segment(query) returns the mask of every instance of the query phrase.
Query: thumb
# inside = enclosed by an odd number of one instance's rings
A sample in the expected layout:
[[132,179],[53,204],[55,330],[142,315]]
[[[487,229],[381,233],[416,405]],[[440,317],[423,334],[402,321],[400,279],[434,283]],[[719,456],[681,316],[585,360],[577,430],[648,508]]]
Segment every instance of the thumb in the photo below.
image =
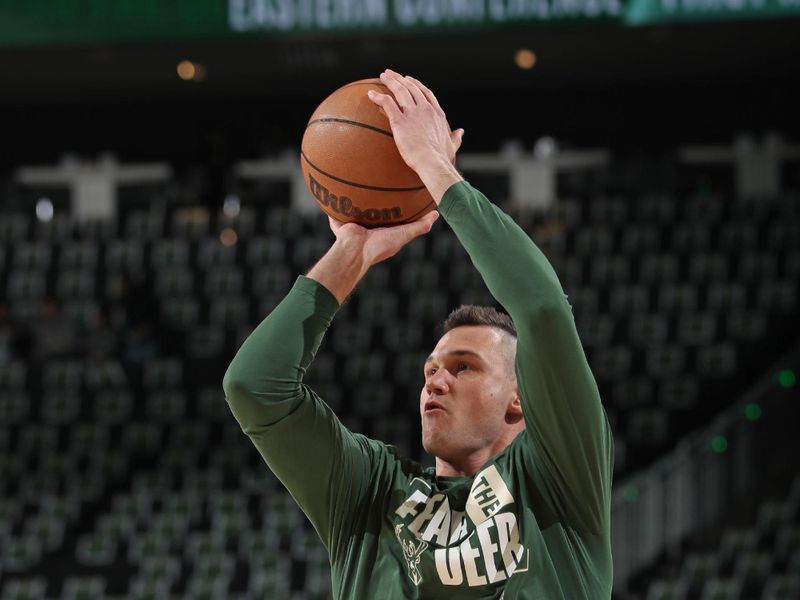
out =
[[440,216],[438,210],[432,210],[416,222],[419,223],[423,233],[427,233],[431,229],[433,224]]
[[433,210],[417,220],[407,224],[404,226],[405,230],[404,231],[406,238],[406,243],[430,231],[434,222],[439,218],[439,212]]
[[459,128],[451,134],[451,139],[457,151],[461,146],[463,138],[465,132],[463,128]]

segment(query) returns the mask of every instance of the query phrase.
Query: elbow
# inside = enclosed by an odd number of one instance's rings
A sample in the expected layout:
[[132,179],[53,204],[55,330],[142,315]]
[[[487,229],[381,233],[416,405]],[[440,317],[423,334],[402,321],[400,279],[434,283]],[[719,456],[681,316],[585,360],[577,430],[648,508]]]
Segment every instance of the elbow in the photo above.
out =
[[266,384],[258,385],[253,381],[226,374],[223,380],[223,388],[228,406],[244,433],[250,436],[263,434],[269,427],[291,413],[302,399],[303,393],[299,386],[286,387]]
[[230,403],[245,401],[248,399],[252,399],[252,394],[246,382],[242,379],[231,373],[230,368],[226,373],[223,379],[223,390],[227,401]]
[[225,396],[229,404],[251,403],[264,393],[270,391],[267,384],[270,379],[255,375],[252,368],[249,368],[235,359],[229,366],[223,378],[222,385]]
[[222,386],[227,402],[235,414],[242,411],[261,410],[273,410],[295,401],[303,395],[301,382],[288,378],[265,376],[252,377],[238,372],[230,367],[224,377]]

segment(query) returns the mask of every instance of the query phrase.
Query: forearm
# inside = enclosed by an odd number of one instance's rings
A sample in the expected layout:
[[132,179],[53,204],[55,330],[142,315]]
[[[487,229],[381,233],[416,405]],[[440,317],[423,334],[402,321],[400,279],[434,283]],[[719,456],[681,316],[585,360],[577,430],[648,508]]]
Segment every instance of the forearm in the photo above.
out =
[[435,156],[423,162],[422,166],[418,168],[417,173],[428,190],[438,207],[446,191],[454,184],[464,180],[462,176],[451,162],[444,157],[440,156]]
[[527,314],[533,309],[562,303],[564,298],[562,287],[547,258],[521,228],[507,215],[491,203],[478,191],[466,184],[451,187],[439,207],[442,215],[454,231],[480,273],[493,296],[498,300],[515,320]]
[[308,273],[307,277],[316,281],[326,288],[337,300],[340,306],[353,291],[358,283],[365,274],[369,267],[365,262],[363,255],[363,245],[351,239],[337,240],[328,251]]

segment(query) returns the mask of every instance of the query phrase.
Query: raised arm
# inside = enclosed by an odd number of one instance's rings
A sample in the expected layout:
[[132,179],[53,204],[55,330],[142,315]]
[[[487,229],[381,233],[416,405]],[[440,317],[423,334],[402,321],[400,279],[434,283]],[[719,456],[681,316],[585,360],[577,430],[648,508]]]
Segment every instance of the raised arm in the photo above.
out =
[[387,70],[381,77],[393,93],[396,101],[385,95],[374,95],[372,99],[387,113],[401,155],[423,180],[437,202],[440,212],[456,234],[493,295],[511,316],[518,331],[516,373],[526,424],[526,434],[552,503],[572,524],[584,531],[597,532],[608,526],[613,450],[612,437],[595,382],[587,363],[575,326],[570,306],[554,271],[543,254],[513,220],[462,179],[446,159],[449,143],[460,143],[460,133],[456,140],[434,95],[417,80]]
[[354,435],[342,425],[327,405],[303,383],[303,378],[339,306],[353,290],[370,266],[392,255],[408,242],[429,230],[438,213],[432,212],[416,223],[373,231],[351,224],[330,223],[337,238],[331,248],[306,277],[299,277],[289,294],[243,343],[225,374],[223,386],[231,410],[266,462],[291,493],[313,524],[331,552],[335,552],[333,514],[352,514],[371,478],[374,446],[362,436]]
[[583,531],[597,532],[606,527],[610,509],[610,494],[613,457],[613,439],[600,399],[596,383],[587,363],[576,329],[570,306],[554,271],[543,254],[513,220],[466,183],[458,183],[450,189],[438,207],[467,251],[491,293],[510,315],[518,331],[516,363],[517,382],[526,423],[526,433],[543,476],[554,492],[553,503]]

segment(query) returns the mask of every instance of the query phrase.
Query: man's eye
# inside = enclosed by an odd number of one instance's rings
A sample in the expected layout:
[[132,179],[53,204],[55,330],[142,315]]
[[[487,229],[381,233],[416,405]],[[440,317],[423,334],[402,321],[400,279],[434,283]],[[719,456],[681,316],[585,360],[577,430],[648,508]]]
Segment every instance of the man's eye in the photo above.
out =
[[434,366],[427,371],[427,375],[430,376],[434,374],[437,370]]
[[468,369],[469,367],[470,366],[466,363],[459,363],[457,367],[458,372],[459,371],[462,371]]

